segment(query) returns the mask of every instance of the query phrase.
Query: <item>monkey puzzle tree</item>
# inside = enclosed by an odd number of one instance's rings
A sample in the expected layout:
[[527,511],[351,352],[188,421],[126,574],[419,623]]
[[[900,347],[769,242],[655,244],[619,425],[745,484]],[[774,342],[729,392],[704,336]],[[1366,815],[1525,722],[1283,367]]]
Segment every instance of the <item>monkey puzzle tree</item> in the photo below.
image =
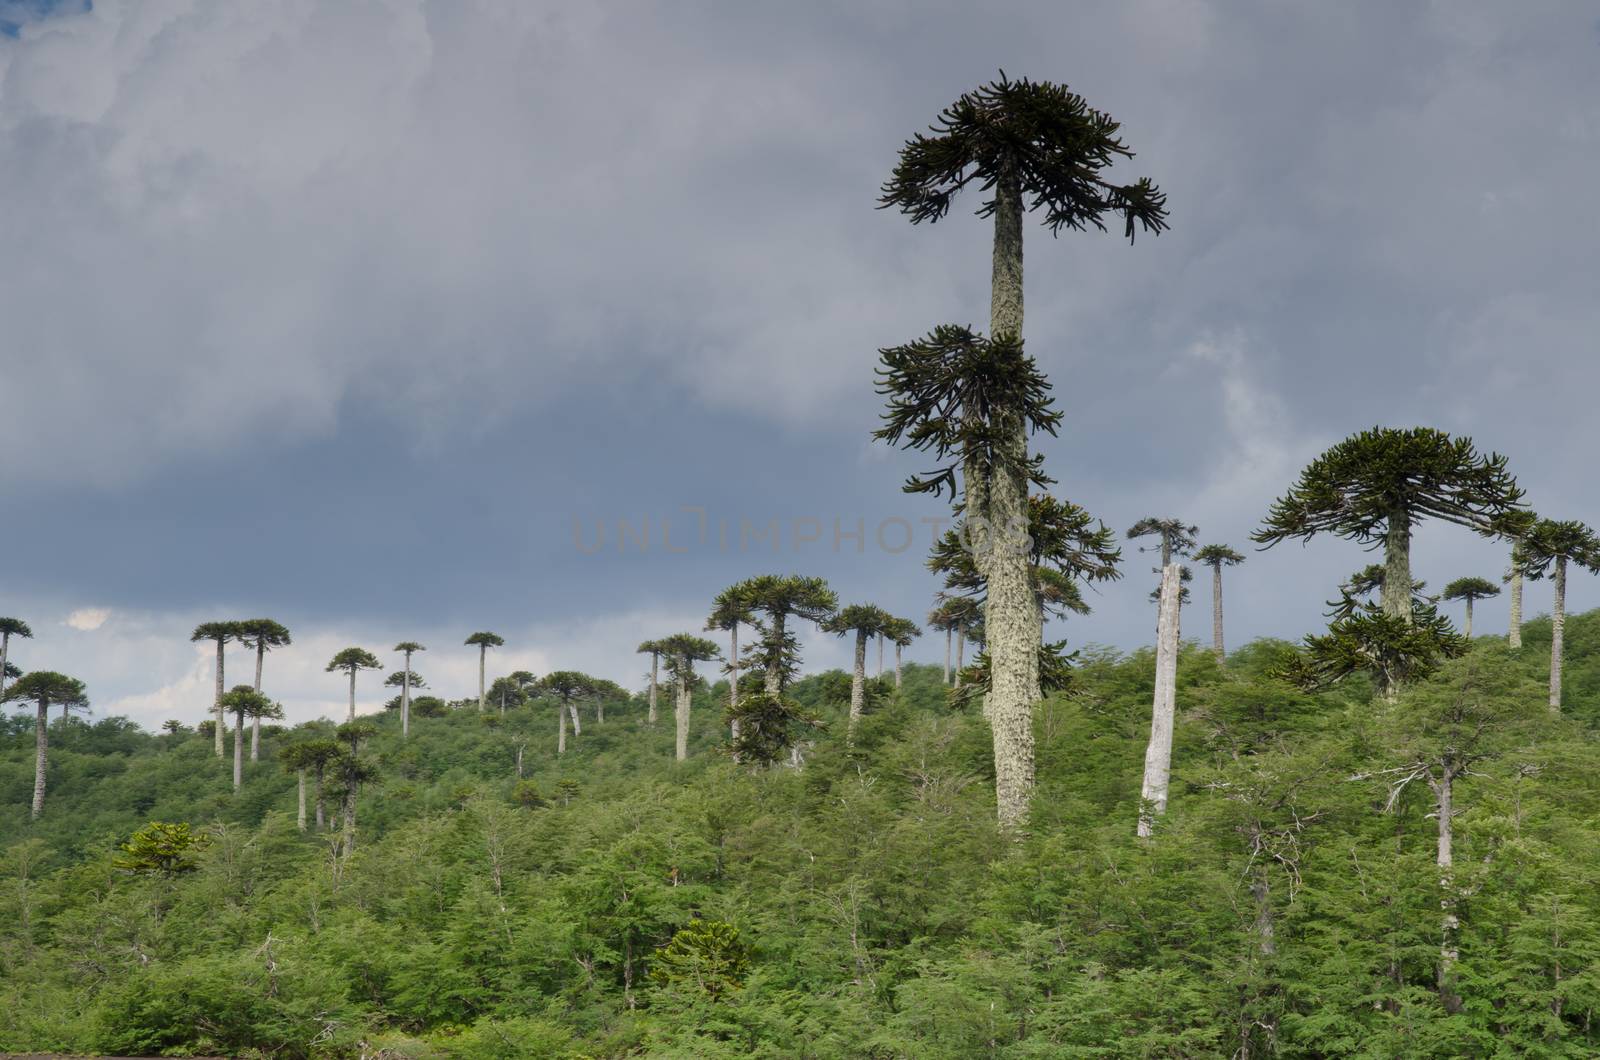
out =
[[946,632],[946,650],[943,673],[943,684],[949,686],[951,678],[954,635],[958,622],[951,599],[941,599],[927,617],[927,623],[930,629]]
[[1561,710],[1562,679],[1567,572],[1569,565],[1594,573],[1600,572],[1600,540],[1591,529],[1581,522],[1540,519],[1527,527],[1525,534],[1520,535],[1521,572],[1531,580],[1540,580],[1548,574],[1552,579],[1554,590],[1549,696],[1549,707],[1555,711]]
[[558,729],[557,754],[564,753],[566,745],[566,718],[574,700],[588,694],[594,686],[594,679],[583,673],[574,671],[556,671],[548,674],[538,682],[536,687],[539,693],[555,697],[557,701]]
[[[743,756],[741,727],[747,714],[766,725],[765,735],[755,742],[763,747],[794,734],[798,724],[778,723],[781,719],[795,720],[795,713],[784,695],[799,667],[798,639],[788,623],[792,617],[821,624],[838,608],[837,597],[823,579],[799,576],[764,575],[745,580],[724,591],[751,618],[745,619],[755,625],[760,639],[747,651],[763,675],[762,703],[753,704],[747,713],[743,702],[731,704],[728,711],[736,759]],[[800,747],[796,742],[789,745],[792,764],[800,764]]]
[[1158,572],[1172,562],[1174,556],[1189,556],[1197,543],[1195,536],[1198,526],[1188,525],[1175,518],[1146,517],[1135,523],[1125,534],[1130,541],[1145,537],[1155,537],[1159,539],[1155,544],[1140,547],[1140,552],[1160,552],[1160,561]]
[[1520,648],[1522,644],[1521,630],[1523,611],[1523,576],[1520,569],[1521,560],[1520,547],[1513,538],[1509,567],[1502,579],[1509,586],[1507,643],[1510,648]]
[[191,642],[214,641],[216,646],[215,679],[215,690],[213,710],[216,724],[214,731],[214,753],[218,758],[224,755],[224,741],[223,734],[226,724],[223,708],[221,702],[225,687],[224,671],[225,667],[225,646],[229,641],[238,640],[240,623],[233,621],[217,621],[199,624],[191,634]]
[[27,623],[17,618],[5,617],[0,619],[0,696],[3,696],[8,678],[12,676],[8,661],[9,642],[11,637],[32,638],[33,634]]
[[902,687],[902,650],[923,634],[918,625],[909,619],[894,616],[886,628],[885,633],[895,645],[894,665],[895,687],[898,692]]
[[464,641],[466,645],[477,645],[480,649],[480,663],[478,708],[481,713],[484,709],[486,686],[485,681],[486,653],[489,648],[503,646],[505,642],[503,638],[493,632],[481,631],[472,634]]
[[1234,566],[1243,562],[1245,557],[1227,545],[1211,544],[1201,548],[1192,555],[1197,563],[1211,567],[1213,571],[1213,649],[1219,661],[1225,660],[1224,635],[1223,587],[1222,570],[1224,566]]
[[1465,654],[1468,644],[1430,604],[1417,605],[1404,616],[1390,615],[1372,604],[1357,604],[1350,613],[1335,617],[1326,634],[1306,636],[1303,651],[1277,670],[1278,675],[1307,690],[1323,689],[1359,672],[1369,675],[1386,699],[1392,700],[1402,685],[1427,678],[1446,660]]
[[648,693],[648,705],[647,722],[652,725],[656,723],[658,715],[659,667],[661,652],[660,641],[643,641],[636,650],[637,653],[648,653],[651,658],[651,663]]
[[35,708],[35,735],[36,745],[35,780],[31,812],[31,817],[36,820],[42,812],[46,783],[48,738],[47,734],[48,708],[53,704],[86,709],[89,704],[83,682],[49,670],[26,673],[0,696],[0,702],[31,702]]
[[385,710],[395,710],[403,715],[411,705],[408,701],[410,690],[428,687],[422,674],[407,669],[390,673],[383,682],[384,687],[400,689],[398,693],[385,704]]
[[259,735],[259,719],[263,717],[282,717],[282,710],[268,698],[248,685],[240,684],[225,694],[222,701],[225,710],[234,713],[236,721],[234,730],[233,767],[233,783],[236,793],[242,785],[243,741],[243,730],[246,717],[254,719],[255,733],[251,758],[254,762],[258,757]]
[[686,761],[693,688],[697,679],[694,671],[695,663],[714,659],[720,655],[720,649],[714,642],[686,633],[678,633],[662,639],[658,642],[676,689],[675,712],[675,756],[678,761]]
[[[408,677],[403,682],[402,686],[400,712],[403,739],[408,737],[411,700],[411,683]],[[413,654],[427,650],[420,643],[412,641],[402,641],[395,646],[393,650],[402,654],[404,659],[403,675],[410,675]]]
[[297,827],[300,832],[306,831],[307,818],[306,778],[308,769],[312,768],[313,760],[307,749],[310,744],[302,742],[287,745],[279,748],[277,758],[284,770],[295,773],[297,784]]
[[273,649],[289,645],[291,641],[290,631],[283,625],[269,618],[254,618],[235,623],[237,640],[243,645],[256,653],[254,690],[260,693],[265,653]]
[[1479,599],[1489,598],[1499,595],[1500,589],[1494,583],[1480,577],[1464,577],[1453,581],[1446,585],[1442,594],[1443,599],[1452,601],[1461,600],[1465,602],[1465,615],[1463,635],[1470,640],[1472,636],[1474,602]]
[[870,637],[883,634],[894,618],[889,613],[875,605],[855,604],[844,607],[821,623],[822,630],[842,636],[854,634],[854,659],[851,682],[847,739],[853,736],[863,710],[867,642]]
[[1430,427],[1404,429],[1375,427],[1339,442],[1307,466],[1289,492],[1274,503],[1263,525],[1251,538],[1266,548],[1291,538],[1307,540],[1320,533],[1331,533],[1373,548],[1382,545],[1385,555],[1381,603],[1383,614],[1409,622],[1412,616],[1410,546],[1414,526],[1422,519],[1435,518],[1490,536],[1508,533],[1526,518],[1521,508],[1522,492],[1506,469],[1506,458],[1497,454],[1479,455],[1470,438],[1455,438]]
[[356,676],[359,671],[365,669],[380,669],[382,664],[372,653],[360,647],[349,647],[337,653],[325,668],[325,672],[343,671],[349,675],[349,709],[347,721],[353,723],[355,719],[356,691]]
[[1023,214],[1039,208],[1050,231],[1104,229],[1107,215],[1120,217],[1130,241],[1139,227],[1157,234],[1167,226],[1165,198],[1147,178],[1125,186],[1111,183],[1101,175],[1115,160],[1132,154],[1117,136],[1119,124],[1058,83],[1008,80],[1002,72],[1000,79],[965,94],[944,110],[928,134],[918,133],[904,144],[894,172],[882,188],[881,207],[899,209],[915,223],[943,219],[957,193],[973,183],[989,195],[978,207],[979,217],[993,217],[990,336],[985,339],[965,328],[943,325],[923,340],[881,351],[880,391],[890,397],[890,408],[878,438],[953,459],[953,464],[907,482],[907,491],[957,494],[956,469],[961,472],[961,505],[989,591],[985,611],[993,673],[987,708],[994,734],[998,815],[1003,827],[1022,826],[1033,786],[1032,707],[1040,696],[1040,618],[1030,594],[1026,550],[1016,546],[1026,522],[1029,484],[1044,484],[1039,457],[1028,457],[1028,436],[1037,429],[1054,433],[1061,415],[1049,408],[1048,383],[1023,348]]
[[502,676],[493,681],[488,690],[488,698],[498,704],[499,714],[504,716],[508,708],[520,706],[524,699],[523,690],[511,676]]

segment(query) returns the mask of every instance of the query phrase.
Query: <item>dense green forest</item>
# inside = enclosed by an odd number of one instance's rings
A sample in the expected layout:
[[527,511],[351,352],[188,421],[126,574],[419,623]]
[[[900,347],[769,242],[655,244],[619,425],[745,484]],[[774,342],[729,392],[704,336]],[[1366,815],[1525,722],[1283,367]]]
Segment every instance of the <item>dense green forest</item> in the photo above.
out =
[[[726,755],[725,680],[695,692],[688,760],[675,761],[671,719],[648,724],[644,696],[616,699],[556,756],[556,699],[532,696],[502,714],[463,706],[413,721],[404,743],[396,710],[377,720],[355,851],[340,857],[336,831],[296,830],[295,779],[274,752],[331,726],[269,727],[236,795],[228,765],[194,729],[151,735],[119,718],[51,720],[48,812],[30,824],[34,739],[29,715],[8,719],[1,744],[0,1049],[292,1056],[815,1056],[819,1057],[1592,1056],[1600,1046],[1600,911],[1595,726],[1600,724],[1600,612],[1569,619],[1564,714],[1545,708],[1550,620],[1528,622],[1520,650],[1489,636],[1389,702],[1362,677],[1310,694],[1277,677],[1292,645],[1257,641],[1226,657],[1187,644],[1180,658],[1171,804],[1149,842],[1134,837],[1155,667],[1151,652],[1082,651],[1071,685],[1036,711],[1038,786],[1028,834],[1010,837],[995,822],[991,738],[979,713],[950,706],[939,667],[908,665],[900,693],[889,676],[869,681],[855,738],[846,740],[851,678],[837,671],[798,679],[790,693],[821,724],[803,769],[739,766]],[[1440,887],[1428,767],[1450,748],[1469,748],[1471,766],[1455,790],[1457,1006],[1439,1003]],[[189,825],[153,847],[129,841],[150,820]]]

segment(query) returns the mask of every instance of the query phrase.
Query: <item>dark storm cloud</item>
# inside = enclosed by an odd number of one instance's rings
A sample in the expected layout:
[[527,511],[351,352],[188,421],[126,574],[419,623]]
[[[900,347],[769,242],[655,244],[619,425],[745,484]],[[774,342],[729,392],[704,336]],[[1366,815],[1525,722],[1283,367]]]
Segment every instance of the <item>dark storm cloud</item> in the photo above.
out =
[[[1202,538],[1241,545],[1268,502],[1319,447],[1372,423],[1433,423],[1509,453],[1535,504],[1554,515],[1599,520],[1585,457],[1595,447],[1596,217],[1587,192],[1600,181],[1599,37],[1586,4],[1215,3],[754,5],[117,3],[42,18],[25,4],[16,39],[0,39],[0,166],[7,175],[0,282],[3,485],[9,502],[7,611],[111,607],[110,622],[51,642],[87,673],[114,656],[119,613],[157,631],[214,611],[275,611],[344,641],[404,628],[585,625],[587,664],[629,678],[603,630],[631,643],[633,614],[692,621],[722,584],[769,567],[827,574],[845,594],[920,615],[935,588],[914,552],[576,554],[570,519],[674,518],[683,504],[734,519],[911,519],[943,513],[895,489],[917,460],[871,448],[873,351],[947,320],[986,323],[988,232],[964,203],[942,224],[914,228],[872,206],[897,144],[957,94],[998,70],[1065,81],[1118,118],[1137,156],[1121,172],[1154,177],[1169,192],[1174,230],[1130,247],[1113,236],[1028,232],[1028,343],[1055,380],[1067,426],[1045,449],[1061,491],[1122,529],[1144,514],[1179,514],[1202,524]],[[1336,579],[1366,560],[1352,545],[1319,542],[1252,556],[1229,583],[1233,638],[1312,629]],[[1128,581],[1105,589],[1063,635],[1132,646],[1149,638],[1146,558],[1130,553]],[[1499,548],[1453,532],[1423,533],[1417,563],[1429,580],[1499,572]],[[102,683],[117,696],[188,681],[186,648],[156,676],[105,662]]]

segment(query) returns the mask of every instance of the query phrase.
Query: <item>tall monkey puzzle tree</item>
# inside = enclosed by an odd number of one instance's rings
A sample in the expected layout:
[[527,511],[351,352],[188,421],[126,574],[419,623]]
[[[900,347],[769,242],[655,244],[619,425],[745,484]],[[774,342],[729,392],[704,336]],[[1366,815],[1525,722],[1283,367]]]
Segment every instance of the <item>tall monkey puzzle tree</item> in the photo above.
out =
[[[225,710],[235,714],[233,758],[233,785],[236,792],[242,787],[243,737],[244,722],[247,717],[254,719],[257,734],[259,731],[259,719],[263,717],[282,717],[282,710],[271,700],[248,685],[241,684],[224,694],[222,702]],[[257,760],[259,743],[252,748],[252,761]]]
[[537,683],[536,690],[541,693],[557,698],[558,734],[557,754],[563,754],[566,746],[566,720],[574,699],[580,698],[590,693],[594,687],[594,679],[583,673],[574,671],[556,671],[548,674]]
[[1222,570],[1224,566],[1234,566],[1243,562],[1245,557],[1227,545],[1211,544],[1203,547],[1194,553],[1193,558],[1197,563],[1211,567],[1213,571],[1213,650],[1219,661],[1225,660],[1224,633],[1223,585]]
[[290,630],[271,618],[256,618],[236,622],[236,637],[241,644],[256,654],[255,676],[253,688],[257,692],[261,691],[264,657],[267,652],[276,648],[291,644]]
[[213,712],[215,720],[214,739],[214,754],[220,758],[224,753],[224,732],[226,725],[222,703],[225,687],[225,646],[230,641],[238,639],[240,622],[232,621],[219,621],[200,624],[191,633],[191,642],[214,641],[216,646],[216,658],[214,675],[215,689]]
[[481,713],[484,709],[486,688],[486,653],[489,648],[503,646],[505,642],[503,638],[493,632],[482,631],[471,634],[465,641],[465,645],[477,645],[480,649],[480,663],[478,709]]
[[739,684],[740,666],[738,634],[740,624],[751,624],[755,618],[746,603],[734,590],[730,588],[717,595],[713,602],[713,607],[705,626],[706,631],[727,631],[730,635],[730,644],[726,667],[729,677],[729,695],[728,712],[730,716],[731,739],[738,744],[740,734],[739,705]]
[[1538,580],[1548,575],[1552,578],[1554,592],[1549,690],[1549,708],[1555,712],[1561,709],[1567,571],[1570,565],[1594,573],[1600,572],[1600,540],[1591,529],[1581,522],[1540,519],[1530,525],[1519,539],[1521,572],[1531,580]]
[[1470,438],[1454,438],[1436,429],[1424,427],[1405,429],[1375,427],[1339,442],[1308,465],[1289,492],[1274,503],[1263,525],[1251,538],[1266,549],[1292,537],[1307,540],[1320,533],[1331,533],[1373,547],[1382,545],[1385,555],[1381,603],[1382,614],[1408,622],[1412,620],[1411,536],[1417,521],[1434,518],[1460,525],[1486,536],[1502,535],[1523,522],[1522,495],[1500,454],[1479,455]]
[[[760,693],[740,697],[736,705],[730,705],[728,713],[734,732],[732,739],[735,759],[770,764],[776,753],[787,748],[791,764],[800,765],[802,752],[797,736],[803,719],[797,708],[786,698],[786,690],[799,668],[798,640],[790,624],[792,617],[821,624],[838,608],[837,597],[823,579],[793,575],[759,575],[728,588],[724,593],[748,614],[760,637],[746,652],[762,671],[763,687]],[[747,723],[754,724],[756,731],[744,731]]]
[[1188,525],[1175,518],[1146,517],[1134,524],[1126,533],[1127,539],[1134,540],[1144,537],[1158,537],[1157,544],[1141,547],[1141,551],[1160,553],[1160,571],[1173,562],[1173,556],[1185,557],[1190,555],[1197,543],[1195,536],[1198,526]]
[[1028,436],[1035,430],[1055,431],[1061,414],[1050,409],[1047,381],[1023,350],[1023,214],[1039,208],[1050,231],[1104,229],[1107,215],[1120,217],[1130,242],[1139,228],[1156,234],[1167,227],[1165,198],[1147,178],[1128,185],[1111,184],[1101,175],[1115,160],[1132,156],[1117,134],[1120,125],[1060,84],[1009,79],[1002,73],[1000,79],[963,95],[943,111],[927,134],[918,133],[905,143],[890,179],[883,185],[880,206],[898,209],[916,223],[942,220],[957,193],[973,183],[987,195],[976,212],[993,220],[990,336],[986,339],[965,328],[947,325],[908,345],[881,350],[880,391],[890,397],[886,424],[875,437],[954,460],[930,476],[908,480],[907,491],[957,494],[956,469],[962,476],[960,501],[988,589],[985,623],[993,673],[986,707],[993,727],[998,817],[1004,828],[1023,826],[1033,786],[1032,706],[1040,696],[1040,618],[1029,588],[1027,555],[1016,541],[1026,524],[1028,486],[1045,484],[1038,457],[1028,457]]
[[382,664],[372,653],[360,647],[351,647],[338,652],[325,668],[325,672],[343,671],[349,675],[349,710],[346,722],[355,722],[356,691],[356,676],[359,671],[365,669],[380,669]]
[[404,658],[403,674],[408,675],[403,679],[400,711],[401,715],[402,739],[408,737],[411,696],[411,683],[410,679],[412,658],[414,654],[427,650],[420,643],[412,641],[402,641],[395,646],[393,650],[402,654]]
[[693,687],[696,680],[694,663],[715,659],[720,653],[720,649],[714,642],[686,633],[679,633],[662,639],[659,644],[666,661],[669,674],[673,677],[676,694],[675,703],[675,756],[678,761],[686,760]]
[[7,617],[0,619],[0,697],[4,694],[7,679],[10,675],[8,659],[9,643],[11,637],[32,638],[33,634],[27,623],[17,618]]
[[48,708],[54,704],[87,709],[88,699],[82,682],[59,673],[47,671],[34,671],[21,676],[0,698],[0,702],[20,701],[31,702],[35,708],[36,767],[31,817],[36,820],[42,813],[46,785],[48,734]]
[[875,605],[857,604],[844,607],[821,624],[822,630],[841,636],[854,635],[854,660],[852,672],[847,739],[853,737],[862,713],[864,702],[865,674],[867,641],[870,637],[883,634],[894,620],[889,613]]
[[1509,566],[1503,580],[1509,586],[1509,611],[1507,640],[1508,646],[1514,649],[1522,647],[1521,631],[1523,610],[1523,577],[1520,567],[1521,557],[1519,544],[1513,541]]
[[903,688],[902,659],[903,649],[911,644],[914,640],[922,635],[922,629],[908,618],[894,617],[886,628],[886,634],[895,646],[894,665],[895,687],[897,691]]
[[1472,636],[1474,604],[1476,600],[1498,596],[1501,589],[1491,581],[1477,577],[1464,577],[1451,582],[1443,589],[1442,598],[1449,601],[1461,600],[1465,602],[1465,617],[1463,635],[1470,640]]
[[342,838],[341,857],[348,858],[355,848],[357,799],[361,785],[379,779],[376,766],[360,757],[361,746],[377,733],[377,728],[368,721],[352,721],[340,726],[336,731],[336,736],[344,745],[332,762],[335,768],[335,774],[342,787]]

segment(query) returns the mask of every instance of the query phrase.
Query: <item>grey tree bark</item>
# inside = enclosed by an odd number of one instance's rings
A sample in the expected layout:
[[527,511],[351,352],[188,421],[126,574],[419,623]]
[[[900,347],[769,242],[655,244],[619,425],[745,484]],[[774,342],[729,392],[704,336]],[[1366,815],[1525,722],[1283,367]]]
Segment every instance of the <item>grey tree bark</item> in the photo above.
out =
[[[252,726],[250,756],[252,762],[259,762],[259,751],[261,719],[258,715],[252,718]],[[261,689],[265,646],[263,642],[258,639],[256,657],[254,689],[259,695]]]
[[581,721],[578,709],[575,703],[569,703],[568,708],[569,714],[572,724],[574,737],[581,735]]
[[306,831],[307,821],[306,772],[304,768],[298,768],[297,773],[297,828],[301,832]]
[[349,694],[349,706],[347,722],[354,722],[356,715],[355,709],[356,705],[356,668],[352,667],[350,671]]
[[315,819],[316,827],[319,832],[326,830],[325,797],[325,764],[320,762],[316,764],[315,779]]
[[897,643],[895,647],[894,660],[895,689],[898,691],[902,690],[902,645]]
[[964,627],[959,627],[956,636],[956,669],[953,679],[953,685],[955,689],[961,688],[961,671],[964,667],[964,649],[966,641],[966,631]]
[[1409,559],[1410,535],[1410,516],[1403,510],[1396,510],[1389,515],[1385,546],[1385,576],[1380,598],[1383,611],[1386,615],[1403,618],[1409,625],[1413,619],[1411,603],[1412,583]]
[[233,753],[233,785],[236,793],[242,785],[244,711],[240,709],[236,714],[236,723],[234,728]]
[[558,755],[563,754],[566,748],[566,704],[563,702],[558,702],[557,712],[558,722]]
[[409,730],[410,682],[412,652],[407,650],[404,654],[404,675],[403,680],[401,709],[402,739],[408,738]]
[[486,656],[487,644],[480,644],[480,690],[478,700],[478,709],[480,713],[484,711],[485,707],[485,688]]
[[868,635],[867,630],[857,629],[856,635],[847,736],[847,742],[852,739],[863,711],[864,701],[864,685],[866,650]]
[[36,769],[31,814],[31,819],[38,819],[42,813],[46,782],[47,762],[47,747],[48,703],[42,699],[37,706],[35,725],[36,747]]
[[1523,645],[1521,631],[1523,607],[1523,577],[1513,566],[1509,580],[1509,592],[1510,616],[1508,630],[1508,645],[1515,650]]
[[1552,711],[1559,712],[1561,708],[1562,678],[1565,616],[1565,599],[1567,575],[1567,561],[1565,556],[1556,556],[1553,576],[1554,590],[1554,604],[1552,612],[1552,628],[1549,706]]
[[651,652],[652,659],[648,697],[648,709],[647,720],[650,725],[654,725],[658,718],[659,657],[659,653]]
[[3,695],[5,687],[5,675],[9,644],[9,632],[0,633],[0,695]]
[[1155,684],[1151,731],[1146,753],[1137,834],[1142,838],[1151,837],[1154,817],[1162,815],[1167,806],[1173,736],[1175,723],[1175,675],[1179,637],[1180,565],[1169,564],[1163,567],[1159,605]]
[[1469,641],[1472,637],[1473,619],[1473,608],[1474,600],[1471,596],[1465,597],[1465,614],[1464,635]]
[[224,693],[224,641],[218,637],[217,644],[217,656],[215,668],[215,687],[214,710],[215,719],[214,750],[216,757],[222,757],[224,753],[224,735],[226,728],[225,715],[221,700]]
[[1225,661],[1223,610],[1223,580],[1221,563],[1213,565],[1213,649],[1219,662]]
[[951,671],[953,639],[953,628],[946,628],[947,637],[946,652],[944,664],[943,684],[947,686],[951,684]]
[[1442,908],[1440,954],[1437,977],[1437,987],[1441,1001],[1449,1012],[1459,1011],[1460,1001],[1454,990],[1454,969],[1459,957],[1457,938],[1459,921],[1456,910],[1458,903],[1453,881],[1453,781],[1460,769],[1451,755],[1446,754],[1441,765],[1440,778],[1433,784],[1437,798],[1437,844],[1436,863],[1440,880]]
[[880,632],[877,636],[877,676],[881,677],[884,672],[884,654],[885,638],[884,634]]
[[[738,699],[739,658],[738,651],[738,622],[734,621],[730,628],[730,676],[729,707],[731,712],[737,711]],[[740,719],[736,715],[730,722],[730,738],[736,746],[741,733]],[[739,751],[735,750],[732,756],[736,764],[740,761]]]
[[691,693],[687,679],[680,679],[677,683],[675,709],[675,759],[680,762],[686,760],[691,706]]
[[343,802],[343,856],[348,858],[355,848],[356,834],[355,830],[356,818],[356,786],[352,783],[347,787]]

